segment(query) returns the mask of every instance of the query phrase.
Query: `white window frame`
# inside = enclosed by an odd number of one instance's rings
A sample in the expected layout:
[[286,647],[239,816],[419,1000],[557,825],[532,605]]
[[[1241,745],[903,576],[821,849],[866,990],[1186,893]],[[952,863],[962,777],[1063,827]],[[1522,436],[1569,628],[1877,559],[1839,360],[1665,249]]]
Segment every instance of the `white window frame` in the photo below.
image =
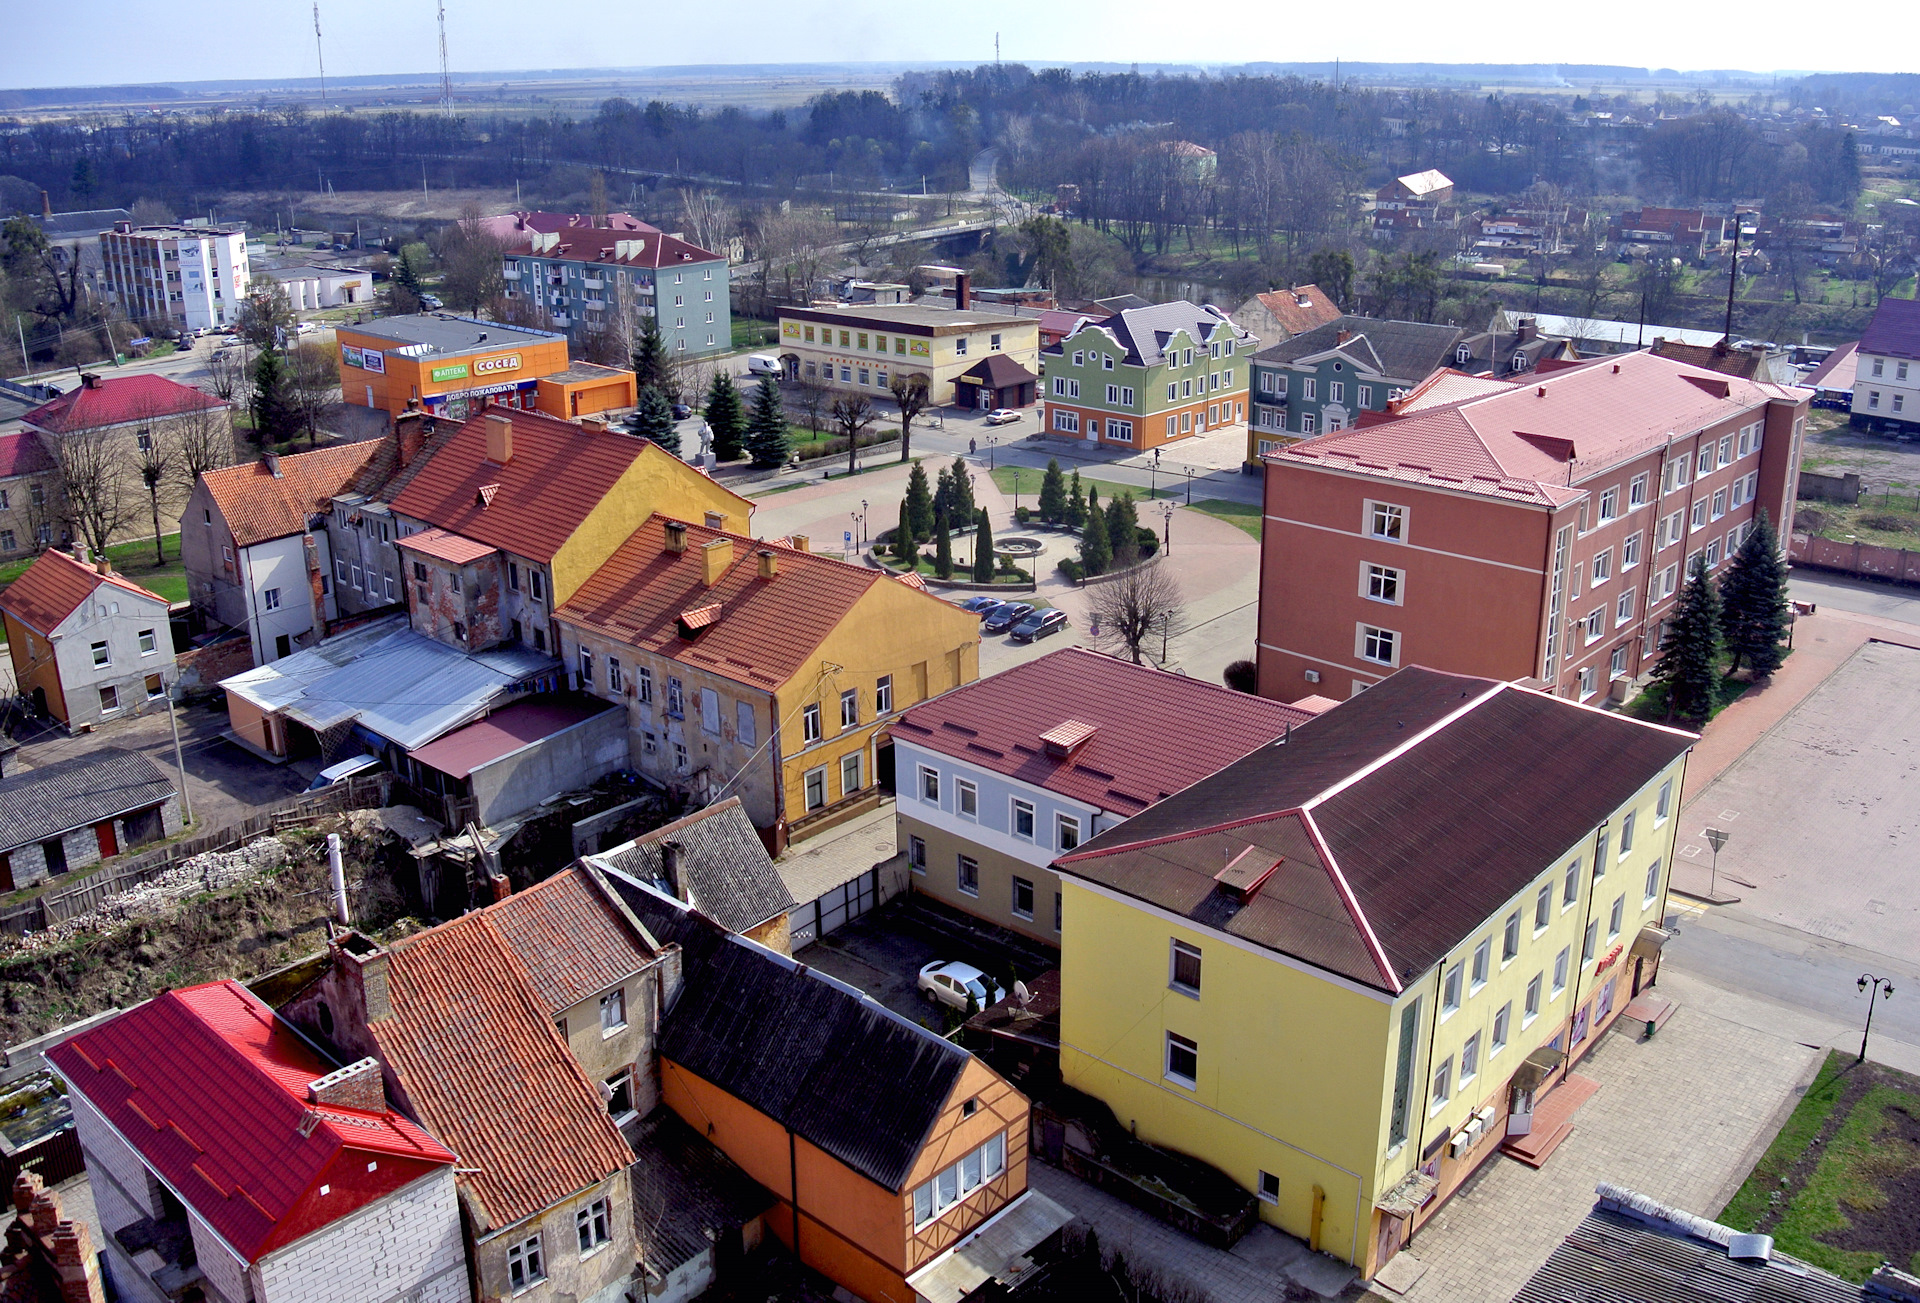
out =
[[939,770],[925,765],[918,765],[919,780],[917,790],[922,800],[930,802],[938,806],[941,800],[940,787],[941,775]]
[[1363,561],[1360,565],[1360,596],[1365,599],[1392,606],[1403,606],[1404,570]]
[[[1402,645],[1400,632],[1360,622],[1356,624],[1355,657],[1362,661],[1398,668]],[[1385,658],[1377,654],[1383,642],[1389,652]],[[1370,643],[1374,651],[1369,652]]]
[[[1375,500],[1364,500],[1362,530],[1365,537],[1388,542],[1403,543],[1407,541],[1409,511],[1404,505]],[[1382,532],[1382,524],[1388,526],[1388,532]]]
[[978,821],[978,785],[971,780],[956,777],[954,785],[955,793],[955,812],[957,816]]
[[[1168,1080],[1187,1089],[1197,1089],[1197,1080],[1199,1051],[1197,1041],[1168,1030],[1165,1034],[1163,1065],[1163,1076]],[[1177,1048],[1192,1058],[1193,1066],[1191,1075],[1175,1070],[1174,1057]]]
[[[1017,839],[1032,842],[1037,840],[1037,809],[1034,802],[1018,797],[1010,797],[1008,832]],[[1024,813],[1028,829],[1024,833],[1020,831],[1021,817]]]

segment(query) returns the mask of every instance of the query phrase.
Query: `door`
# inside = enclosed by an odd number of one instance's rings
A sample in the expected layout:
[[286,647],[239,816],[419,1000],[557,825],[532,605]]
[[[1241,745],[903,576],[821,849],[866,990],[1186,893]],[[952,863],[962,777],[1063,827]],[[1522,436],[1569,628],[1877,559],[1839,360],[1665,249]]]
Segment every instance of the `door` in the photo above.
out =
[[46,869],[49,876],[61,874],[67,870],[67,862],[63,839],[55,838],[41,843]]
[[31,698],[35,715],[43,717],[47,715],[47,697],[44,687],[37,686],[32,689]]
[[110,858],[118,853],[118,849],[113,826],[111,821],[104,821],[94,826],[100,855],[102,859]]
[[1524,1090],[1516,1087],[1511,1090],[1510,1109],[1505,1133],[1509,1137],[1530,1135],[1532,1128],[1532,1116],[1534,1105],[1534,1091],[1530,1089]]
[[1645,962],[1644,957],[1635,958],[1631,988],[1631,995],[1637,997],[1642,987]]

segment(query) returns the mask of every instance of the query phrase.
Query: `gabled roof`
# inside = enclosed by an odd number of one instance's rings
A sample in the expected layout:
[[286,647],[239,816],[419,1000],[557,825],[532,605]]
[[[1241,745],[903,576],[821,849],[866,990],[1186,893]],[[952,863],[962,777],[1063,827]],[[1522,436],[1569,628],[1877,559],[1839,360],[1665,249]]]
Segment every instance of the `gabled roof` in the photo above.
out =
[[[1055,867],[1374,988],[1395,993],[1459,944],[1698,739],[1692,734],[1642,723],[1507,684],[1413,667],[1294,729],[1285,743],[1266,746],[1061,857]],[[1219,886],[1228,864],[1261,866],[1274,873],[1242,902]]]
[[1317,284],[1309,284],[1286,290],[1259,294],[1255,297],[1289,335],[1300,334],[1341,317],[1340,310]]
[[[558,618],[634,646],[770,691],[790,679],[884,573],[793,548],[688,524],[684,552],[666,551],[666,517],[655,513],[555,612]],[[704,582],[702,549],[712,540],[731,541],[733,562],[710,588]],[[764,549],[775,553],[778,573],[773,579],[760,578],[757,554]],[[691,640],[681,636],[681,615],[700,613],[702,630]],[[703,609],[718,603],[719,612],[710,616]]]
[[725,255],[706,250],[684,239],[650,227],[644,230],[552,226],[546,233],[559,235],[554,247],[538,249],[536,236],[524,233],[507,235],[507,257],[535,257],[645,268],[678,267],[725,260]]
[[[894,739],[926,748],[1127,817],[1193,784],[1313,717],[1308,712],[1197,679],[1131,663],[1081,648],[1064,648],[912,706],[893,726]],[[1084,740],[1070,747],[1050,746],[1043,737],[1070,722],[1083,726]]]
[[419,552],[423,555],[455,565],[465,565],[495,554],[498,549],[437,527],[433,527],[400,537],[396,541],[399,547]]
[[57,468],[57,463],[47,451],[36,432],[23,430],[0,435],[0,479],[23,475],[48,472]]
[[670,841],[680,845],[678,869],[682,899],[730,932],[745,932],[789,911],[795,903],[738,797],[729,798],[588,859],[610,869],[609,884],[620,893],[623,877],[671,891],[665,882],[662,844]]
[[388,1107],[378,1111],[308,1103],[307,1086],[334,1070],[286,1022],[237,982],[225,981],[167,992],[46,1052],[65,1080],[99,1110],[158,1176],[249,1264],[457,1160],[454,1154],[415,1124]]
[[983,358],[965,371],[958,378],[975,380],[993,388],[1000,388],[1012,385],[1036,382],[1038,378],[1035,373],[1010,356],[1004,353],[995,353]]
[[201,478],[238,545],[243,547],[304,532],[312,515],[326,510],[333,497],[347,488],[380,446],[376,439],[279,457],[277,476],[264,458],[202,474]]
[[1890,296],[1881,300],[1859,343],[1859,352],[1866,355],[1885,355],[1912,359],[1920,358],[1920,301]]
[[900,1192],[971,1055],[953,1043],[887,1009],[849,986],[712,924],[654,892],[656,910],[682,916],[677,933],[685,953],[683,990],[660,1028],[661,1059],[708,1081],[889,1191]]
[[102,585],[168,607],[168,600],[137,585],[116,573],[104,575],[66,552],[54,548],[42,553],[13,583],[0,592],[0,607],[47,637]]
[[1403,176],[1397,178],[1398,183],[1416,197],[1424,197],[1440,190],[1451,188],[1454,183],[1443,173],[1436,169],[1428,169],[1423,171]]
[[151,759],[138,753],[115,748],[104,748],[20,772],[0,780],[0,854],[161,803],[174,794],[173,785]]
[[[1129,366],[1159,366],[1164,361],[1164,349],[1177,332],[1184,332],[1198,346],[1230,338],[1243,344],[1256,338],[1232,320],[1224,310],[1212,304],[1201,306],[1182,300],[1142,307],[1123,308],[1095,325],[1110,333],[1124,352],[1124,359]],[[1048,356],[1063,352],[1063,343],[1043,350]]]
[[1289,364],[1337,352],[1376,375],[1406,383],[1418,381],[1446,363],[1463,332],[1456,326],[1375,319],[1348,314],[1257,352],[1255,361],[1272,364]]
[[55,434],[169,417],[192,411],[230,407],[229,402],[152,372],[100,378],[96,385],[83,384],[26,412],[20,418],[22,425]]
[[1858,346],[1856,342],[1849,342],[1834,349],[1825,360],[1801,384],[1816,391],[1852,391],[1856,380],[1857,370]]
[[1749,379],[1769,380],[1773,378],[1768,358],[1764,351],[1731,348],[1724,339],[1708,347],[1663,339],[1655,340],[1651,350],[1656,355],[1685,363],[1702,369]]

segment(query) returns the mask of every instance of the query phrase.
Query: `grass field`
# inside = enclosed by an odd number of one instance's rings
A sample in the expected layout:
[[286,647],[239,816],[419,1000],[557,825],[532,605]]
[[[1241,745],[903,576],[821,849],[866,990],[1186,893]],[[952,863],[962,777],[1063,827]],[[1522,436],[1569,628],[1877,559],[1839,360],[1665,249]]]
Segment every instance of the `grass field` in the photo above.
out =
[[1215,517],[1236,526],[1258,540],[1262,535],[1262,507],[1258,504],[1212,499],[1207,499],[1194,504],[1192,510]]
[[[168,560],[162,565],[155,565],[154,543],[150,540],[113,544],[106,550],[115,569],[131,581],[172,602],[188,601],[189,589],[179,550],[179,534],[165,534],[161,541]],[[35,558],[28,557],[0,566],[0,585],[10,584],[25,571]]]

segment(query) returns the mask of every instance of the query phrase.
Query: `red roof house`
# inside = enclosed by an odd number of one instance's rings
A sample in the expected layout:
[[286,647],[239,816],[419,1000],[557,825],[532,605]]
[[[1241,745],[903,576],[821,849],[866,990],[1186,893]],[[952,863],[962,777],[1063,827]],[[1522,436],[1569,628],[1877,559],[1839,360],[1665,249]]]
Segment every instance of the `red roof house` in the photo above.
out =
[[103,378],[88,372],[80,386],[24,413],[20,419],[25,428],[55,435],[173,417],[190,412],[231,407],[230,402],[156,374],[145,373]]

